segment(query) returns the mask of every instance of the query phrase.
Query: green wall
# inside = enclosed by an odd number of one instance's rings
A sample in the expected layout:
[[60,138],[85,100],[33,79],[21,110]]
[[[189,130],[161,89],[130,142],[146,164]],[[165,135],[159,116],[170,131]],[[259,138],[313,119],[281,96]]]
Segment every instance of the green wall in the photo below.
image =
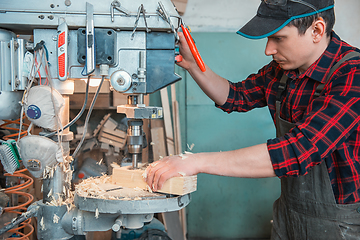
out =
[[[214,238],[227,239],[256,238],[267,238],[271,234],[272,204],[280,195],[279,179],[275,178],[261,179],[245,179],[199,174],[198,179],[198,190],[192,194],[192,200],[187,208],[188,226],[188,237],[209,239]],[[191,152],[225,151],[249,146],[266,142],[267,139],[275,136],[275,129],[267,108],[257,109],[247,113],[236,113],[228,114],[214,107],[214,103],[203,93],[188,73],[177,67],[177,72],[183,76],[183,80],[177,83],[177,91],[180,108],[183,150],[187,144],[196,144]],[[192,33],[194,39],[203,59],[213,71],[230,80],[236,82],[245,78],[251,73],[255,72],[272,59],[265,56],[264,51],[266,40],[248,40],[234,33]]]

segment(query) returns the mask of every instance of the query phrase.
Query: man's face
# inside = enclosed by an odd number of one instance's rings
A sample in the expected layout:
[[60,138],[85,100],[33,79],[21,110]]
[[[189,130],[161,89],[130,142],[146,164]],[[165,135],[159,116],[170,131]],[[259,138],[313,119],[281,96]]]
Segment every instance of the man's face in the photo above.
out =
[[306,71],[317,58],[314,60],[314,47],[312,35],[312,27],[309,28],[304,35],[299,35],[298,29],[293,26],[286,26],[276,33],[268,37],[265,53],[268,56],[272,56],[274,61],[275,61],[285,70],[292,70],[299,69],[300,73]]

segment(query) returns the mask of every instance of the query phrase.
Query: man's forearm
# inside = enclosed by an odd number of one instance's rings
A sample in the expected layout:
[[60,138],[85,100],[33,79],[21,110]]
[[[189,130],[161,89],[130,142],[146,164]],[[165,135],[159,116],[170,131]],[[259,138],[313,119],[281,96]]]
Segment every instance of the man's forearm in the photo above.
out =
[[199,162],[199,166],[200,172],[204,173],[227,176],[247,178],[251,178],[274,177],[276,176],[273,168],[266,144],[262,144],[254,146],[236,150],[224,152],[206,153],[198,153]]
[[161,188],[167,179],[177,176],[185,175],[189,176],[203,173],[226,176],[248,178],[254,178],[275,177],[275,175],[267,148],[266,144],[262,144],[232,151],[222,152],[201,153],[193,154],[188,154],[181,156],[170,156],[151,164],[146,170],[147,174],[146,181],[154,191]]

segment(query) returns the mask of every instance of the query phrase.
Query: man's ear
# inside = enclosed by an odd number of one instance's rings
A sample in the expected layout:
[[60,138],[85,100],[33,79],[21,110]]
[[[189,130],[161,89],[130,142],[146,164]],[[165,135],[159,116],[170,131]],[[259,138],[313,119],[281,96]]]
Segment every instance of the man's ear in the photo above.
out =
[[313,42],[316,43],[320,42],[322,38],[326,35],[326,24],[323,18],[321,17],[319,17],[312,25],[312,32]]

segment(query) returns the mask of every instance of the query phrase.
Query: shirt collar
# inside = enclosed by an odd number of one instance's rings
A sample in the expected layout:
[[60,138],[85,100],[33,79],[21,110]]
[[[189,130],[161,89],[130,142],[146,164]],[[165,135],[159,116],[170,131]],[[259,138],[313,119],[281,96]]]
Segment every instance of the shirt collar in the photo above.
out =
[[326,80],[327,75],[330,71],[331,67],[335,64],[336,60],[339,56],[341,53],[340,48],[341,50],[341,42],[342,42],[338,35],[333,31],[332,30],[331,36],[331,40],[328,46],[324,52],[320,57],[320,58],[313,63],[305,72],[299,75],[298,74],[298,70],[294,70],[286,71],[285,72],[289,77],[293,78],[298,77],[298,78],[302,78],[306,76],[314,80],[324,83]]

